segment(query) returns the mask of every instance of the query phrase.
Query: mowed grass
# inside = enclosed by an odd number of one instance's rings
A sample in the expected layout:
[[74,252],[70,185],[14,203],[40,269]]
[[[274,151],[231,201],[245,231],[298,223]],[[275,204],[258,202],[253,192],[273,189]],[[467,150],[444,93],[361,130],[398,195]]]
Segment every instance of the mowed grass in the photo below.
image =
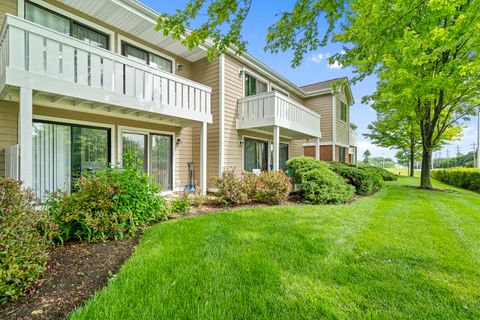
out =
[[83,307],[72,314],[71,319],[312,319],[327,318],[350,319],[480,319],[480,195],[436,183],[437,187],[448,189],[448,192],[423,191],[410,187],[418,183],[418,178],[401,178],[373,196],[361,199],[349,205],[281,207],[233,211],[199,217],[168,221],[150,228],[141,241],[139,246],[118,275]]

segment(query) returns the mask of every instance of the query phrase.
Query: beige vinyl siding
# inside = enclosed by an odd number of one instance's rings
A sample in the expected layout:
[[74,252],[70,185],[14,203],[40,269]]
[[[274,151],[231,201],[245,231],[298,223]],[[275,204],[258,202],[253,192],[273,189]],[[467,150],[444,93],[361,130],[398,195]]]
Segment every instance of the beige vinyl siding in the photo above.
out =
[[5,18],[5,13],[9,13],[15,15],[17,15],[17,0],[1,0],[0,3],[0,26],[2,26]]
[[[219,92],[219,58],[210,63],[206,58],[198,61],[193,64],[193,80],[212,87],[211,100],[212,123],[208,124],[207,131],[207,187],[213,187],[214,183],[212,178],[219,175]],[[199,161],[200,157],[200,127],[196,126],[193,131],[193,150],[194,158],[196,159],[194,163],[197,181],[199,179],[200,169],[200,165]]]
[[[349,145],[349,121],[350,111],[348,105],[348,100],[342,89],[342,92],[336,93],[336,104],[337,104],[336,108],[337,118],[336,116],[337,122],[336,127],[337,134],[336,139],[336,143],[345,145]],[[341,101],[344,101],[347,105],[347,117],[346,121],[341,120]]]
[[332,95],[328,93],[323,95],[308,98],[304,100],[304,105],[312,110],[317,113],[320,114],[321,118],[320,122],[321,122],[320,128],[322,136],[321,142],[331,142],[333,138],[333,110],[332,106],[333,100]]
[[4,101],[0,101],[0,176],[5,178],[5,148],[17,144],[17,134],[18,128],[17,124],[18,118],[18,104],[10,102]]
[[239,74],[239,70],[241,70],[243,66],[240,62],[231,56],[225,54],[225,117],[224,121],[225,127],[225,167],[231,167],[235,168],[237,173],[241,173],[242,169],[242,148],[238,142],[241,138],[236,127],[238,108],[238,99],[243,98],[243,78]]

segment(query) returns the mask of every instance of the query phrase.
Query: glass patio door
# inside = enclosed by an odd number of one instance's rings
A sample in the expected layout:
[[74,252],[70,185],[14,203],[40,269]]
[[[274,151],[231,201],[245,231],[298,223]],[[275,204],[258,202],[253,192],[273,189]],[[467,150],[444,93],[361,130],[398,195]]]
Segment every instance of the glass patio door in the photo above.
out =
[[150,140],[151,138],[151,149],[150,168],[150,172],[153,176],[154,182],[161,184],[164,190],[173,190],[173,184],[172,182],[173,178],[172,161],[173,155],[172,136],[166,135],[152,134]]
[[253,169],[259,169],[263,171],[268,171],[268,141],[258,140],[253,139],[249,138],[244,138],[244,169],[247,171],[253,171]]
[[35,121],[32,130],[33,184],[33,189],[37,196],[43,199],[46,197],[47,193],[59,190],[71,191],[74,180],[79,177],[85,172],[91,172],[95,170],[103,169],[110,163],[110,133],[109,129],[78,126],[74,125]]

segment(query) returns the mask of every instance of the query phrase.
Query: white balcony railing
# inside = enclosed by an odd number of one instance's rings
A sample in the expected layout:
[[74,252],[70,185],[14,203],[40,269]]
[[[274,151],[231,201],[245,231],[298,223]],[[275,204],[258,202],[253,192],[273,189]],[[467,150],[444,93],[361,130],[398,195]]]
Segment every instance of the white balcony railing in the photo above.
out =
[[210,102],[211,88],[195,82],[131,60],[121,55],[88,44],[79,40],[17,17],[7,14],[0,36],[0,89],[6,85],[13,86],[27,86],[32,89],[106,104],[122,106],[139,110],[198,121],[212,122]]
[[356,147],[357,145],[356,137],[357,135],[355,130],[351,128],[349,128],[349,143],[351,147]]
[[278,126],[292,132],[295,136],[314,137],[321,137],[320,124],[320,115],[295,101],[275,91],[272,91],[243,98],[238,101],[239,105],[237,127],[239,129],[260,128],[274,126]]

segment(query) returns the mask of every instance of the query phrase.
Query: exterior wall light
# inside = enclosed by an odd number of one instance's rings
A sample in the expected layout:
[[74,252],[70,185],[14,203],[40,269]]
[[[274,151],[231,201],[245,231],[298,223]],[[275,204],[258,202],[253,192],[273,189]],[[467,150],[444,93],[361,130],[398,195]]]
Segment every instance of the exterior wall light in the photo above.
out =
[[177,64],[177,71],[181,71],[180,72],[184,69],[184,66],[181,64]]
[[176,144],[177,146],[180,145],[182,141],[181,138],[177,138],[176,140]]

